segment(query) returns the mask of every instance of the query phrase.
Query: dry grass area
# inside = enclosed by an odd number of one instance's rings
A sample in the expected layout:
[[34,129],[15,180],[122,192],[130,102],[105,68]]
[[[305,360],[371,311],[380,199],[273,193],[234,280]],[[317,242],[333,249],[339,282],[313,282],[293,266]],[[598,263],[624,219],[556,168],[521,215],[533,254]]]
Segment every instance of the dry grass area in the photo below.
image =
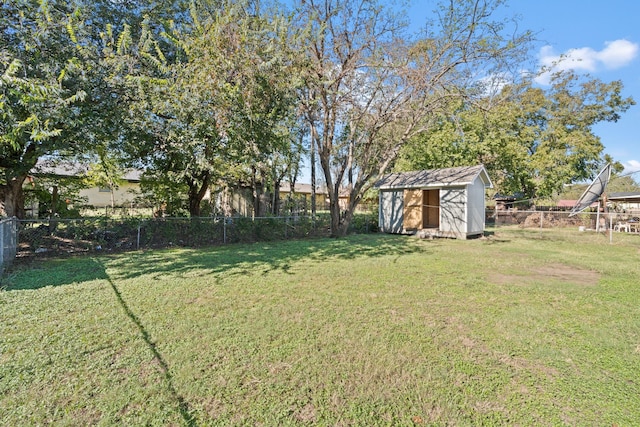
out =
[[557,282],[568,284],[582,284],[585,286],[596,286],[601,276],[598,272],[591,270],[563,264],[549,264],[551,265],[537,266],[531,268],[522,270],[519,275],[508,274],[497,272],[490,274],[489,279],[493,282],[499,284],[507,284],[524,282],[533,283],[545,283],[550,284]]

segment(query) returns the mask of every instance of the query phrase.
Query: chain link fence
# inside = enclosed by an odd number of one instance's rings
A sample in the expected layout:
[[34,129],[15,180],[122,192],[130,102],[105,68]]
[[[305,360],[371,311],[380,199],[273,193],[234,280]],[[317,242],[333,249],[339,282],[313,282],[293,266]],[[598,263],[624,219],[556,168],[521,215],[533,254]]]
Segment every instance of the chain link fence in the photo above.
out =
[[605,232],[609,231],[631,233],[640,235],[640,211],[622,212],[584,212],[570,217],[570,212],[562,211],[551,211],[507,210],[497,211],[487,211],[486,224],[494,227],[512,226],[516,225],[522,228],[574,228],[580,231],[592,231]]
[[[0,230],[2,253],[1,273],[15,257],[54,256],[88,253],[112,252],[175,247],[195,247],[328,236],[330,232],[330,216],[322,214],[317,216],[255,217],[147,218],[100,218],[24,220],[8,219],[0,222]],[[516,226],[524,228],[573,228],[578,231],[612,231],[612,236],[619,232],[640,235],[640,212],[582,213],[569,218],[569,212],[531,210],[487,210],[486,226],[498,228],[508,226]],[[369,233],[378,231],[378,218],[376,213],[362,213],[354,216],[348,233]]]
[[[328,215],[319,215],[315,217],[304,216],[247,218],[243,217],[157,218],[127,218],[115,219],[111,218],[26,220],[19,222],[19,235],[18,257],[59,255],[94,252],[139,250],[144,249],[176,247],[196,247],[265,241],[269,241],[328,236],[330,231],[330,219]],[[377,231],[377,217],[373,214],[359,214],[354,217],[349,230],[350,233],[365,233]]]

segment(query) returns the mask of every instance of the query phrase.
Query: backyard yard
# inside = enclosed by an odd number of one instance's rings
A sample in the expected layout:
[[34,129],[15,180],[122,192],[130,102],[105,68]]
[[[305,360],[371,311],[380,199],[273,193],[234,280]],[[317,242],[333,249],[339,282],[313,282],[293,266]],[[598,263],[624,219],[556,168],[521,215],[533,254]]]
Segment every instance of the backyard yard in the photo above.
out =
[[110,255],[22,261],[3,280],[0,295],[0,425],[328,425],[335,426],[410,425],[633,425],[640,421],[640,236],[619,233],[613,245],[605,235],[565,229],[500,228],[477,240],[422,240],[412,237],[376,234],[235,245],[214,248],[141,251]]

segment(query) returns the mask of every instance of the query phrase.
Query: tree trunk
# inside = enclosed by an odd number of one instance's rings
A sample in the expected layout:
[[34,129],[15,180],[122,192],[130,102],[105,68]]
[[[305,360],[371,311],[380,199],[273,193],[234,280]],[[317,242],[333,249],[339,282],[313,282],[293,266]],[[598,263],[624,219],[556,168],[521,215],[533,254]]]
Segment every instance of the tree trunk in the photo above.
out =
[[315,147],[316,135],[316,131],[315,124],[311,124],[311,142],[310,151],[311,173],[311,215],[315,219],[317,206],[316,205],[316,156]]
[[52,218],[57,214],[57,212],[59,201],[59,189],[57,185],[53,185],[52,187],[51,204],[50,214]]
[[0,186],[0,215],[8,217],[16,217],[23,220],[25,216],[24,203],[24,196],[22,187],[27,175],[24,175],[8,180],[7,184]]
[[189,212],[191,217],[199,217],[201,212],[200,208],[200,204],[201,200],[200,200],[196,197],[191,197],[191,195],[190,194],[189,201]]
[[339,186],[332,187],[330,193],[331,230],[331,237],[342,237],[346,235],[351,222],[354,216],[356,208],[361,201],[361,195],[367,188],[365,182],[357,181],[349,191],[349,199],[344,211],[341,211],[339,200]]
[[331,229],[330,237],[343,237],[347,230],[342,230],[341,223],[341,214],[339,202],[339,188],[329,188],[329,206],[331,222]]
[[347,210],[345,212],[341,222],[339,226],[339,230],[340,236],[344,236],[346,235],[351,222],[352,221],[355,210],[355,206],[351,207],[350,205]]
[[203,199],[206,194],[209,187],[209,173],[205,173],[202,177],[200,185],[196,180],[193,180],[188,183],[189,189],[188,193],[189,201],[189,213],[191,217],[199,217],[201,213],[201,203]]
[[275,216],[279,216],[280,214],[280,181],[276,181],[275,183],[274,181],[274,190],[272,201],[273,206],[272,207],[272,212]]
[[[265,212],[262,205],[263,203],[264,185],[263,174],[254,166],[252,169],[252,180],[253,202],[253,213],[254,217],[261,217]],[[258,174],[262,175],[259,180]]]
[[[295,211],[299,215],[299,211],[298,206],[294,206],[294,202],[295,188],[297,178],[297,174],[293,174],[290,178],[290,190],[288,196],[288,210],[287,214],[291,216],[294,212]],[[306,206],[305,209],[306,211]]]

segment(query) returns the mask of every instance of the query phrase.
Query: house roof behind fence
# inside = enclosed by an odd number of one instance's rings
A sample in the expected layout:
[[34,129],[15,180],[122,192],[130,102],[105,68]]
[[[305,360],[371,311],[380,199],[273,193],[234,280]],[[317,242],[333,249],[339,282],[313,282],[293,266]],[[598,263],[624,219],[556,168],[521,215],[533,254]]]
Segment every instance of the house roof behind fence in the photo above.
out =
[[[88,165],[84,163],[63,161],[56,162],[44,160],[37,163],[32,173],[36,175],[45,175],[61,177],[82,177],[86,176],[89,169]],[[125,171],[121,179],[122,179],[132,182],[139,182],[143,171],[136,169],[130,169]]]
[[613,201],[628,201],[639,202],[640,200],[640,192],[613,192],[608,195],[608,200]]
[[[303,194],[312,194],[312,188],[311,184],[301,183],[296,183],[294,189],[294,193]],[[291,184],[288,182],[281,182],[279,190],[281,192],[291,192]],[[326,194],[327,192],[325,187],[321,186],[316,186],[316,194],[320,195],[321,194]]]
[[486,187],[492,188],[493,186],[486,170],[483,165],[478,165],[474,166],[468,166],[427,170],[409,172],[393,173],[384,176],[374,184],[374,187],[381,189],[421,188],[430,187],[447,187],[462,186],[472,184],[479,176]]

